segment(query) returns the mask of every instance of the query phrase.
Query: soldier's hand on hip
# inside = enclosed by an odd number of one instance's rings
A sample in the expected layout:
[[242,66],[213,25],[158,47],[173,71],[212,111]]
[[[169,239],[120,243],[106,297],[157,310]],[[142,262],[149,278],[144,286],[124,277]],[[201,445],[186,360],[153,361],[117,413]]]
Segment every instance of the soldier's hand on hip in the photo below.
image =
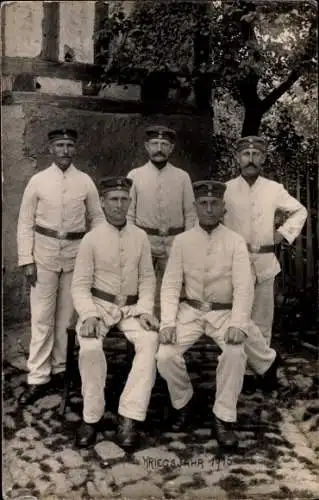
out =
[[283,236],[279,231],[275,231],[274,234],[274,243],[275,245],[279,244],[283,241],[284,237]]
[[99,333],[98,329],[99,319],[95,317],[91,317],[91,318],[86,319],[83,323],[80,328],[79,334],[81,337],[88,338],[97,338],[97,337]]
[[157,331],[159,328],[159,323],[157,319],[157,318],[150,314],[148,314],[144,313],[146,314],[141,314],[138,318],[141,325],[145,330],[153,330]]
[[164,327],[166,328],[162,328],[159,333],[159,342],[162,344],[175,344],[176,340],[176,327]]
[[225,334],[225,340],[226,344],[236,345],[238,344],[242,344],[244,341],[246,336],[244,332],[240,329],[235,327],[229,327]]
[[37,279],[37,270],[36,265],[35,263],[31,263],[26,265],[23,267],[24,274],[26,278],[27,284],[34,287],[36,283]]

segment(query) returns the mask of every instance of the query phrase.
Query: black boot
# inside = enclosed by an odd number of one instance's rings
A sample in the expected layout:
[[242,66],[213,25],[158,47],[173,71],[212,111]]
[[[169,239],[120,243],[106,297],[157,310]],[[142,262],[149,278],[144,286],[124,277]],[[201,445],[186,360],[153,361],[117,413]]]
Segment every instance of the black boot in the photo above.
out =
[[277,353],[275,358],[273,362],[266,372],[261,376],[260,377],[260,386],[263,391],[263,392],[267,393],[272,392],[272,391],[277,389],[279,384],[278,381],[277,374],[277,370],[279,366],[281,363],[281,359],[279,354]]
[[191,399],[184,407],[179,410],[175,410],[175,417],[173,422],[171,426],[171,430],[174,432],[181,432],[185,430],[189,427],[191,419],[191,417],[193,402]]
[[90,424],[83,421],[82,422],[81,426],[77,429],[75,442],[77,447],[83,448],[87,447],[95,443],[96,442],[97,432],[97,423]]
[[124,449],[129,449],[133,448],[136,444],[138,439],[138,433],[136,429],[136,421],[130,418],[126,417],[119,416],[119,423],[117,432],[116,437],[116,441],[119,446]]
[[28,405],[33,403],[38,399],[39,399],[48,393],[49,389],[49,385],[50,384],[46,383],[45,384],[41,384],[37,385],[33,384],[28,385],[22,394],[19,396],[18,401],[21,405]]
[[51,379],[50,384],[51,387],[54,391],[59,392],[63,390],[65,381],[65,373],[64,371],[53,375],[51,375]]
[[245,375],[244,377],[243,384],[242,393],[246,395],[251,395],[255,393],[257,388],[257,380],[255,376],[253,375]]
[[220,447],[227,449],[235,449],[238,445],[238,441],[235,433],[233,429],[233,423],[226,422],[220,419],[214,414],[214,422],[213,435],[216,439]]

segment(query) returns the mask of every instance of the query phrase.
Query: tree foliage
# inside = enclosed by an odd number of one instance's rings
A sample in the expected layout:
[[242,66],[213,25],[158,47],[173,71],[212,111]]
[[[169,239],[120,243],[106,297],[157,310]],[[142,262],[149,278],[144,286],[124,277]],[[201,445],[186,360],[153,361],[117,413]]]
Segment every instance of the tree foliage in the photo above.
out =
[[197,106],[204,110],[212,107],[211,92],[217,98],[228,93],[245,107],[242,134],[257,133],[263,116],[298,79],[307,90],[316,83],[317,13],[317,1],[267,1],[249,0],[227,1],[145,1],[137,0],[130,16],[125,15],[120,2],[97,35],[103,49],[99,56],[103,68],[102,81],[107,82],[131,83],[136,82],[142,84],[142,98],[156,98],[160,104],[167,98],[169,88],[176,88],[179,100],[186,100],[194,93]]

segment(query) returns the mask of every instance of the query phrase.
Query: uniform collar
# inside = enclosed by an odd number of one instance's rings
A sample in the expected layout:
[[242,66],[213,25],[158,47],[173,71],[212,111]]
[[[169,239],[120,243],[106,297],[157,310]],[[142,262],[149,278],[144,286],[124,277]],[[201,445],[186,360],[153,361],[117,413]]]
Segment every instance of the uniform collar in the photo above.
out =
[[196,230],[203,234],[204,234],[209,237],[216,234],[220,232],[222,225],[220,222],[211,232],[207,232],[205,229],[200,226],[199,222],[197,222],[197,223],[195,226]]
[[125,225],[120,228],[119,228],[115,226],[109,222],[108,222],[106,218],[105,223],[108,226],[106,227],[112,228],[112,230],[119,232],[119,233],[125,230],[126,230],[126,229],[128,225],[128,223],[127,219]]
[[159,169],[149,160],[146,165],[149,168],[158,173],[160,173],[169,170],[172,166],[169,162],[161,169]]
[[51,165],[52,168],[59,173],[63,175],[68,175],[73,172],[75,171],[75,167],[72,162],[69,167],[63,172],[55,163],[54,161]]
[[241,174],[240,174],[238,178],[241,184],[251,189],[254,189],[256,187],[263,181],[264,177],[263,178],[260,174],[253,185],[251,187],[248,183]]

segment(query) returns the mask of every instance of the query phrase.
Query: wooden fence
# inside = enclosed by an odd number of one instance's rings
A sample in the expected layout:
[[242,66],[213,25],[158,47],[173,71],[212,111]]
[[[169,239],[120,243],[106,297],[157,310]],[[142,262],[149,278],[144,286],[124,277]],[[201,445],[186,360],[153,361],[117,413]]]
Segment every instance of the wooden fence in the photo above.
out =
[[[297,328],[304,331],[314,329],[319,318],[318,313],[318,217],[318,196],[317,175],[308,170],[304,173],[296,172],[295,179],[283,179],[283,183],[290,193],[294,196],[307,208],[308,216],[301,234],[292,245],[284,242],[276,253],[280,262],[282,271],[277,277],[275,297],[277,307],[286,313],[286,329]],[[285,218],[285,214],[277,213],[275,225],[280,226]]]

